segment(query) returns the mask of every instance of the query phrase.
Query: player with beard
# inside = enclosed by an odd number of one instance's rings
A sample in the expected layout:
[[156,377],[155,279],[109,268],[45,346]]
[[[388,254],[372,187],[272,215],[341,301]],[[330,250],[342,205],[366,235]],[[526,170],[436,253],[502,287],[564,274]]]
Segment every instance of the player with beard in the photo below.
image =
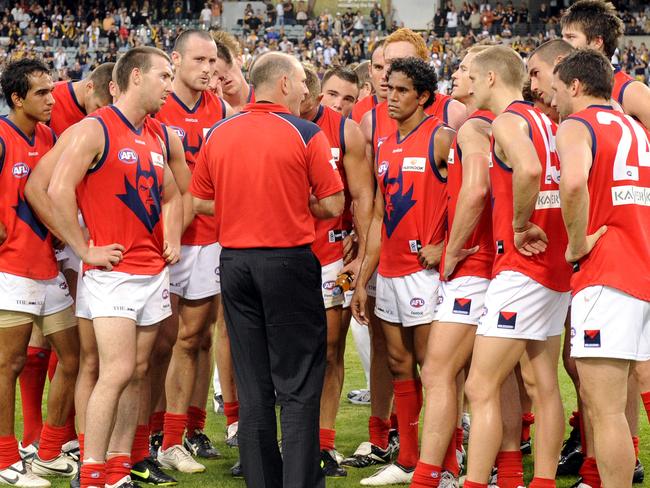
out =
[[366,309],[367,299],[366,285],[378,264],[377,291],[375,314],[381,321],[385,337],[393,383],[400,438],[400,450],[396,461],[361,481],[362,485],[375,486],[410,483],[418,458],[418,422],[422,401],[422,390],[417,368],[423,364],[427,339],[438,296],[439,276],[437,269],[443,240],[446,217],[446,164],[455,131],[444,126],[438,118],[426,115],[425,110],[433,103],[435,95],[430,87],[435,86],[435,72],[422,60],[411,57],[393,61],[388,72],[388,106],[398,128],[378,149],[376,171],[378,186],[375,199],[374,214],[368,234],[365,254],[352,303],[353,314],[360,323],[368,324]]
[[[182,220],[182,200],[167,164],[167,150],[158,130],[147,123],[147,116],[159,110],[170,90],[172,73],[168,55],[154,48],[140,47],[131,50],[122,56],[115,67],[115,76],[121,95],[115,105],[102,109],[73,128],[76,143],[65,148],[54,170],[48,192],[54,208],[54,225],[84,262],[83,293],[92,319],[99,352],[99,377],[87,404],[84,461],[82,465],[81,486],[117,486],[131,483],[128,474],[120,478],[122,467],[129,466],[129,451],[108,451],[113,419],[119,402],[128,408],[122,414],[132,418],[132,431],[124,436],[132,440],[149,362],[159,323],[171,313],[167,264],[178,261]],[[77,197],[90,235],[88,244],[77,221]],[[125,244],[107,244],[122,240]],[[116,218],[120,225],[113,225]]]
[[[339,467],[335,454],[335,424],[344,376],[344,341],[347,331],[347,324],[342,322],[343,293],[336,292],[335,285],[338,275],[350,271],[354,276],[358,275],[360,259],[343,266],[343,216],[330,219],[315,219],[316,235],[312,249],[322,266],[322,290],[328,325],[326,374],[321,398],[320,435],[321,463],[326,476],[346,476],[346,471]],[[326,135],[331,147],[332,160],[336,165],[355,211],[354,215],[355,227],[359,229],[359,240],[365,249],[366,236],[372,214],[373,196],[373,180],[370,168],[365,159],[365,141],[356,123],[321,103],[323,96],[317,75],[309,68],[305,66],[306,82],[309,93],[301,105],[301,117],[317,124]]]

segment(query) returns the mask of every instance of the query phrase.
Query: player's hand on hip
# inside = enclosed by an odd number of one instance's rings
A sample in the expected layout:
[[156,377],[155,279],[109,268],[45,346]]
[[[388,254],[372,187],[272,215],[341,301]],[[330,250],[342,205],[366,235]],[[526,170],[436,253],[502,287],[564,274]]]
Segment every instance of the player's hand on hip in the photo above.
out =
[[548,238],[543,229],[529,221],[523,229],[514,229],[514,242],[515,246],[520,253],[526,256],[531,256],[540,254],[546,251],[548,242]]
[[452,253],[447,249],[445,253],[443,264],[442,275],[444,279],[448,279],[453,272],[458,264],[469,256],[478,252],[479,248],[478,245],[468,249],[462,249],[455,253]]
[[591,252],[598,241],[607,231],[607,226],[603,225],[594,233],[590,235],[587,235],[582,244],[578,246],[572,246],[570,242],[565,253],[565,258],[568,263],[573,263],[577,262]]
[[163,256],[167,263],[171,265],[177,263],[180,259],[180,245],[174,245],[169,242],[165,240],[163,248]]
[[435,244],[429,244],[421,248],[418,253],[418,260],[421,265],[426,269],[433,269],[440,264],[444,247],[444,241],[439,242],[441,243]]
[[369,321],[366,313],[367,297],[367,293],[364,287],[357,287],[354,292],[351,303],[351,310],[352,314],[357,321],[358,322],[363,325],[369,325]]
[[126,249],[121,244],[115,243],[104,246],[96,247],[91,239],[90,239],[88,250],[82,258],[84,263],[93,266],[101,267],[108,271],[112,270],[114,266],[118,264],[123,258],[123,253]]

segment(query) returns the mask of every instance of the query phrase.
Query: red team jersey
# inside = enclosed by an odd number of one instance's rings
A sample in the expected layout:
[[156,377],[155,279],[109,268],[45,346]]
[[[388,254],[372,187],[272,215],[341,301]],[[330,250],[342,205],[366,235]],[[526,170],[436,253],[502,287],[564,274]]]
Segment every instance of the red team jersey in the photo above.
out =
[[612,91],[612,97],[618,104],[622,106],[624,94],[625,89],[629,86],[629,84],[635,81],[630,75],[621,70],[620,66],[616,66],[614,70],[614,83]]
[[350,115],[350,116],[355,122],[360,123],[362,118],[366,113],[374,108],[379,102],[376,95],[369,95],[360,100],[356,102]]
[[[487,197],[485,206],[478,223],[474,231],[468,240],[463,246],[464,250],[479,246],[479,251],[459,262],[449,279],[465,276],[471,276],[489,279],[492,277],[492,266],[494,259],[494,245],[492,237],[492,215],[491,206]],[[462,164],[462,149],[458,144],[457,138],[454,139],[448,160],[447,190],[448,194],[448,228],[451,230],[455,215],[456,207],[462,184],[463,173]],[[495,118],[493,112],[480,110],[473,113],[468,120],[479,118],[491,123]]]
[[[342,228],[343,218],[341,216],[330,219],[314,219],[315,225],[315,239],[312,245],[312,250],[323,266],[337,261],[343,258],[343,246],[342,242],[345,235]],[[343,159],[345,152],[345,144],[344,131],[346,119],[336,112],[328,107],[321,106],[313,122],[325,133],[330,144],[332,160],[336,165],[344,185],[347,187],[343,163]]]
[[82,120],[86,115],[85,109],[79,104],[73,89],[73,82],[60,82],[56,84],[52,94],[55,100],[55,108],[52,112],[51,118],[48,124],[54,131],[58,138],[66,129]]
[[593,105],[569,117],[585,124],[591,133],[593,161],[588,177],[589,205],[588,235],[594,233],[603,225],[607,225],[607,232],[602,236],[588,255],[580,261],[578,271],[573,274],[571,284],[574,294],[591,285],[603,285],[615,288],[642,300],[650,301],[650,152],[649,133],[630,116],[621,113],[608,106]]
[[443,126],[437,118],[428,116],[412,131],[402,139],[397,131],[390,135],[379,148],[377,155],[377,180],[385,201],[383,218],[381,248],[378,271],[383,277],[398,277],[408,275],[423,269],[418,260],[418,251],[420,247],[441,242],[444,238],[445,232],[447,200],[446,180],[439,172],[434,159],[434,140],[437,130]]
[[[372,110],[372,131],[373,151],[377,152],[377,147],[389,136],[397,131],[397,124],[394,119],[390,118],[388,111],[388,105],[385,101],[375,106]],[[448,122],[448,107],[452,99],[448,95],[436,94],[434,102],[424,110],[426,114],[436,117],[446,125]]]
[[24,189],[29,175],[38,163],[41,157],[51,149],[56,139],[52,129],[41,123],[36,124],[34,133],[30,139],[4,115],[0,120],[0,145],[3,155],[0,161],[0,220],[6,228],[7,238],[0,246],[0,272],[40,280],[53,279],[58,273],[50,232],[38,219],[25,199]]
[[104,131],[105,143],[103,155],[96,165],[89,170],[77,189],[77,199],[91,237],[97,247],[117,242],[126,248],[123,260],[113,267],[113,271],[142,275],[154,275],[160,273],[166,264],[162,254],[164,241],[162,215],[163,186],[165,157],[164,142],[151,122],[146,121],[139,130],[134,128],[117,107],[110,106],[97,110],[92,117],[99,121]]
[[569,291],[571,270],[564,257],[568,241],[561,213],[559,194],[559,164],[555,147],[555,137],[557,125],[530,103],[522,101],[515,101],[509,105],[505,112],[515,114],[523,118],[528,124],[530,136],[535,148],[542,170],[540,178],[540,189],[535,209],[529,221],[543,229],[548,238],[548,244],[545,252],[529,257],[523,255],[514,247],[512,169],[500,160],[492,148],[492,158],[490,172],[493,203],[493,235],[496,242],[496,256],[493,269],[493,277],[502,271],[517,271],[531,278],[546,287],[559,292]]
[[[202,148],[190,188],[191,193],[199,199],[214,200],[218,239],[223,248],[290,247],[312,244],[314,240],[314,220],[308,206],[310,192],[319,200],[341,191],[343,187],[338,171],[332,167],[330,143],[317,125],[290,114],[284,106],[268,103],[255,103],[244,106],[241,112],[220,122],[214,126]],[[241,144],[243,137],[255,138],[255,143]],[[286,228],[292,228],[296,231],[287,235]],[[243,186],[227,184],[234,181],[240,182]],[[239,211],[227,211],[234,208]]]
[[[183,143],[186,161],[191,171],[195,170],[196,158],[208,132],[213,125],[224,118],[226,111],[224,102],[217,96],[208,91],[204,91],[196,104],[193,108],[187,107],[173,92],[161,109],[154,117],[165,124],[177,134]],[[207,245],[217,242],[216,233],[216,223],[214,217],[203,215],[196,215],[184,233],[180,242],[184,245]]]

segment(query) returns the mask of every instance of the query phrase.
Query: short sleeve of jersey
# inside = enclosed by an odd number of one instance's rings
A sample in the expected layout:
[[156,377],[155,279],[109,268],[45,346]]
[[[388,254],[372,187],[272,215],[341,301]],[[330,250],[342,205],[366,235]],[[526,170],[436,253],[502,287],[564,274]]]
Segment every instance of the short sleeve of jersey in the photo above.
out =
[[191,194],[198,198],[208,200],[214,200],[214,186],[210,172],[207,156],[213,145],[209,143],[204,144],[197,156],[196,164],[192,176],[190,187]]
[[330,145],[324,132],[320,131],[309,141],[306,149],[307,153],[308,169],[309,181],[312,188],[312,193],[319,199],[327,197],[343,190],[343,184],[335,163],[332,159]]

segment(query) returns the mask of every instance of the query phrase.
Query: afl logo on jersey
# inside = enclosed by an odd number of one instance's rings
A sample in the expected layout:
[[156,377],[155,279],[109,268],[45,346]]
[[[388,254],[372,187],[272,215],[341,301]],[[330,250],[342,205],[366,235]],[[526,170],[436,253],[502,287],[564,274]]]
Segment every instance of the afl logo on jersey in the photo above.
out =
[[425,301],[423,298],[419,298],[415,297],[417,298],[412,298],[410,302],[410,305],[415,308],[419,308],[425,305]]
[[388,169],[388,163],[387,161],[383,161],[378,167],[377,171],[379,176],[383,176],[386,172]]
[[177,134],[179,138],[184,139],[186,134],[186,133],[182,128],[174,126],[170,126],[171,129]]
[[137,162],[138,158],[138,154],[135,150],[128,148],[122,148],[118,153],[118,159],[122,162],[126,164],[133,164]]
[[13,165],[12,172],[13,176],[20,179],[25,177],[29,175],[30,169],[28,165],[22,162],[18,162]]

